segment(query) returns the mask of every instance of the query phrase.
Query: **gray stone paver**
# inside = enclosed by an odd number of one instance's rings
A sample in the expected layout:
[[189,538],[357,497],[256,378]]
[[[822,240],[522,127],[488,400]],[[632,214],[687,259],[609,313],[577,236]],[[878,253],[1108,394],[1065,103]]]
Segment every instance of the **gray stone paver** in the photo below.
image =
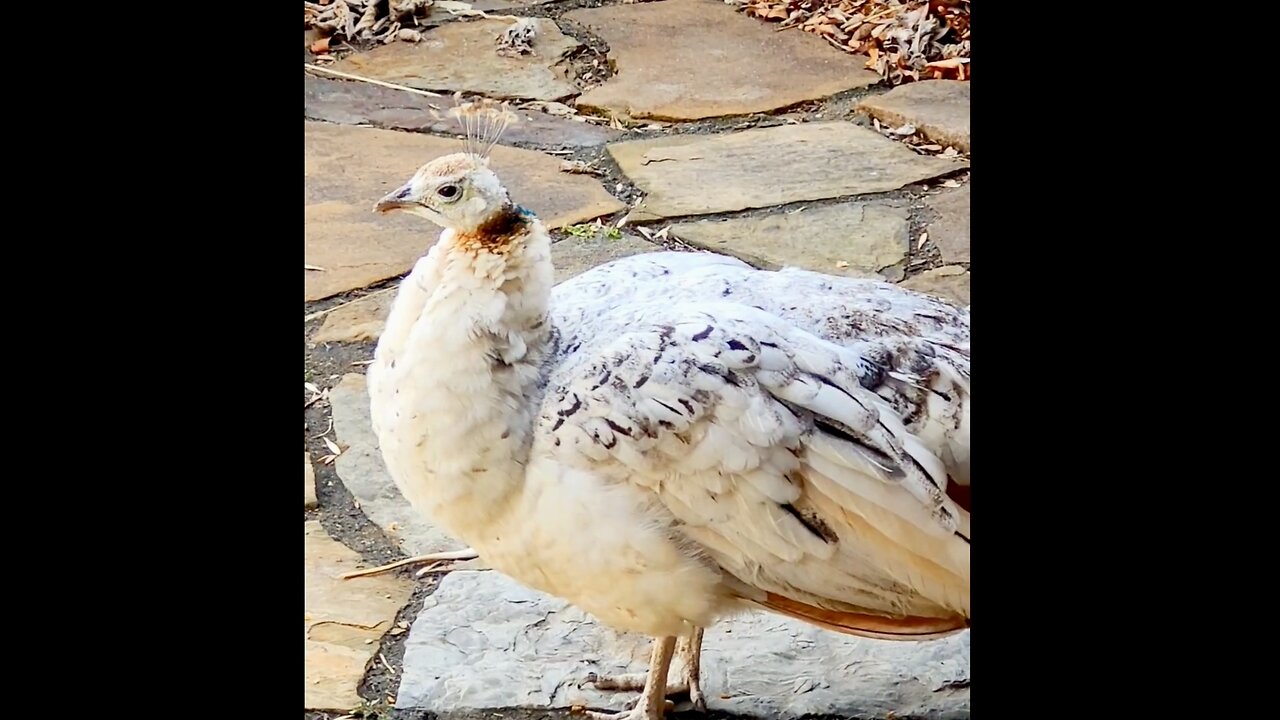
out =
[[947,191],[927,199],[924,204],[930,212],[929,233],[934,244],[938,247],[942,261],[946,263],[970,263],[970,183],[966,182],[961,188],[951,191]]
[[635,221],[718,213],[854,195],[886,192],[965,168],[966,162],[921,155],[871,130],[848,122],[836,121],[775,126],[719,135],[682,135],[609,144],[608,151],[627,176],[647,195],[631,215]]
[[855,202],[808,208],[753,217],[698,221],[673,225],[671,231],[680,239],[702,248],[737,257],[757,267],[768,269],[795,266],[836,275],[901,280],[909,248],[909,214],[907,209],[882,203]]
[[780,33],[722,3],[703,0],[666,0],[634,6],[618,5],[572,11],[565,16],[588,27],[605,40],[619,71],[602,85],[583,94],[576,102],[581,107],[637,118],[688,120],[775,110],[874,84],[880,77],[864,67],[867,58],[840,52],[810,33]]
[[[461,127],[447,112],[457,104],[453,97],[433,98],[361,82],[315,77],[307,74],[304,87],[305,113],[307,119],[349,125],[365,124],[388,129],[461,136]],[[624,136],[621,131],[569,117],[560,117],[535,109],[518,109],[518,119],[504,132],[503,141],[509,144],[526,143],[555,148],[595,147]]]
[[512,23],[498,19],[481,19],[476,21],[451,22],[425,32],[420,43],[394,42],[361,54],[353,55],[334,64],[334,70],[430,91],[476,93],[499,99],[561,100],[577,95],[580,90],[569,80],[566,56],[581,47],[581,43],[561,32],[553,20],[538,19],[532,54],[514,57],[497,54],[494,38]]
[[970,83],[954,80],[927,80],[900,86],[886,93],[864,99],[858,107],[895,128],[909,123],[926,137],[938,144],[953,146],[961,152],[970,152]]
[[304,450],[304,465],[305,469],[304,488],[304,509],[310,509],[315,508],[318,504],[316,492],[314,470],[312,465],[310,453]]
[[357,568],[360,563],[359,555],[328,536],[319,521],[306,521],[304,536],[304,628],[305,708],[344,710],[358,706],[360,701],[357,691],[367,664],[377,652],[379,638],[390,629],[398,611],[407,602],[412,591],[412,583],[399,577],[384,575],[342,580],[341,575]]
[[967,306],[970,302],[970,271],[960,266],[951,265],[931,269],[906,280],[901,283],[904,287],[942,297]]

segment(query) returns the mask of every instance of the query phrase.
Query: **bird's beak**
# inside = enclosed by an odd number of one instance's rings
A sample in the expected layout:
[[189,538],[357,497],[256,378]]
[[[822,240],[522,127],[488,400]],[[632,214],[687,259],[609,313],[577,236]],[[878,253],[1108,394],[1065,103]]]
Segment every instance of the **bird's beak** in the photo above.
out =
[[411,185],[405,185],[381,198],[374,206],[374,211],[380,213],[385,213],[396,209],[408,207],[416,204],[413,199],[413,193]]

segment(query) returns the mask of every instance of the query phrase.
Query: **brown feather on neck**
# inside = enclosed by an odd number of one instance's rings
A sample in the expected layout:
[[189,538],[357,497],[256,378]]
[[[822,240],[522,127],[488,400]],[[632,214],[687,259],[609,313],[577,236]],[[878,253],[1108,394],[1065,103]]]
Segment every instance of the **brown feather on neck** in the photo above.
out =
[[471,232],[458,233],[456,242],[459,248],[473,252],[483,251],[498,254],[508,252],[516,242],[528,230],[528,221],[513,204],[507,203],[492,214]]

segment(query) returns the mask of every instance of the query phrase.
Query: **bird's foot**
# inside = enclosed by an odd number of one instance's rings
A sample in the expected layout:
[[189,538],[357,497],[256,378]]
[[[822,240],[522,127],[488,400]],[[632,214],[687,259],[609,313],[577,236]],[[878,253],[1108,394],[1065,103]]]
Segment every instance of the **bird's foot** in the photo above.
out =
[[[700,712],[705,712],[706,706],[699,679],[692,674],[686,664],[672,670],[676,678],[669,679],[665,689],[665,696],[675,696],[687,694],[695,709]],[[644,691],[647,673],[633,673],[610,676],[598,676],[593,673],[587,676],[586,681],[602,691]],[[629,710],[640,702],[638,697],[626,706]]]
[[428,567],[419,570],[416,574],[420,577],[424,575],[440,572],[451,569],[452,563],[476,559],[480,556],[476,551],[470,548],[461,550],[436,553],[408,558],[373,568],[355,571],[341,575],[342,579],[348,579],[384,573],[408,565],[431,563]]
[[678,639],[672,636],[655,638],[648,674],[625,675],[603,678],[593,675],[587,680],[603,689],[641,689],[641,693],[636,703],[623,712],[614,713],[598,712],[575,707],[575,712],[586,716],[591,720],[662,720],[663,714],[675,705],[665,697],[670,691],[667,681]]
[[674,710],[674,703],[669,700],[663,700],[662,702],[649,705],[642,702],[627,710],[619,712],[601,712],[583,709],[575,709],[574,713],[590,720],[662,720],[665,713]]
[[[640,691],[644,689],[647,677],[647,673],[633,673],[608,676],[598,676],[593,672],[586,677],[586,682],[592,684],[598,689],[608,691]],[[668,696],[682,694],[688,692],[689,688],[686,680],[682,679],[674,682],[668,682],[665,692]]]

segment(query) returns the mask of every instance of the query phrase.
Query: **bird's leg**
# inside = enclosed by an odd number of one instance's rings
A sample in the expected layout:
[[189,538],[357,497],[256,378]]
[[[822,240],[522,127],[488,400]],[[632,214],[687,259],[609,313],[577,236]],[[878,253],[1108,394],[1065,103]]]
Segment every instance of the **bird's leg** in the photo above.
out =
[[[470,548],[460,550],[435,553],[408,558],[373,568],[355,571],[342,575],[341,579],[347,579],[384,573],[407,565],[443,562],[450,563],[475,559],[479,557],[478,553]],[[437,569],[429,567],[421,570],[416,573],[420,576]]]
[[702,627],[696,627],[690,635],[681,639],[681,643],[678,648],[678,655],[681,660],[683,679],[689,698],[698,712],[706,712],[706,703],[700,681],[700,658],[703,639],[703,631]]
[[[706,710],[705,699],[700,684],[700,654],[703,637],[703,628],[695,628],[689,635],[680,637],[677,642],[675,651],[674,664],[669,674],[666,686],[666,696],[687,693],[695,708],[702,713]],[[602,690],[643,690],[646,686],[648,673],[633,673],[614,676],[598,677],[592,674],[586,680]]]
[[[655,638],[646,680],[637,703],[631,710],[615,713],[607,713],[588,711],[584,713],[591,720],[661,720],[670,703],[666,700],[667,688],[667,679],[676,644],[676,638],[672,636]],[[618,680],[628,676],[619,676]],[[600,681],[596,680],[597,687]]]

